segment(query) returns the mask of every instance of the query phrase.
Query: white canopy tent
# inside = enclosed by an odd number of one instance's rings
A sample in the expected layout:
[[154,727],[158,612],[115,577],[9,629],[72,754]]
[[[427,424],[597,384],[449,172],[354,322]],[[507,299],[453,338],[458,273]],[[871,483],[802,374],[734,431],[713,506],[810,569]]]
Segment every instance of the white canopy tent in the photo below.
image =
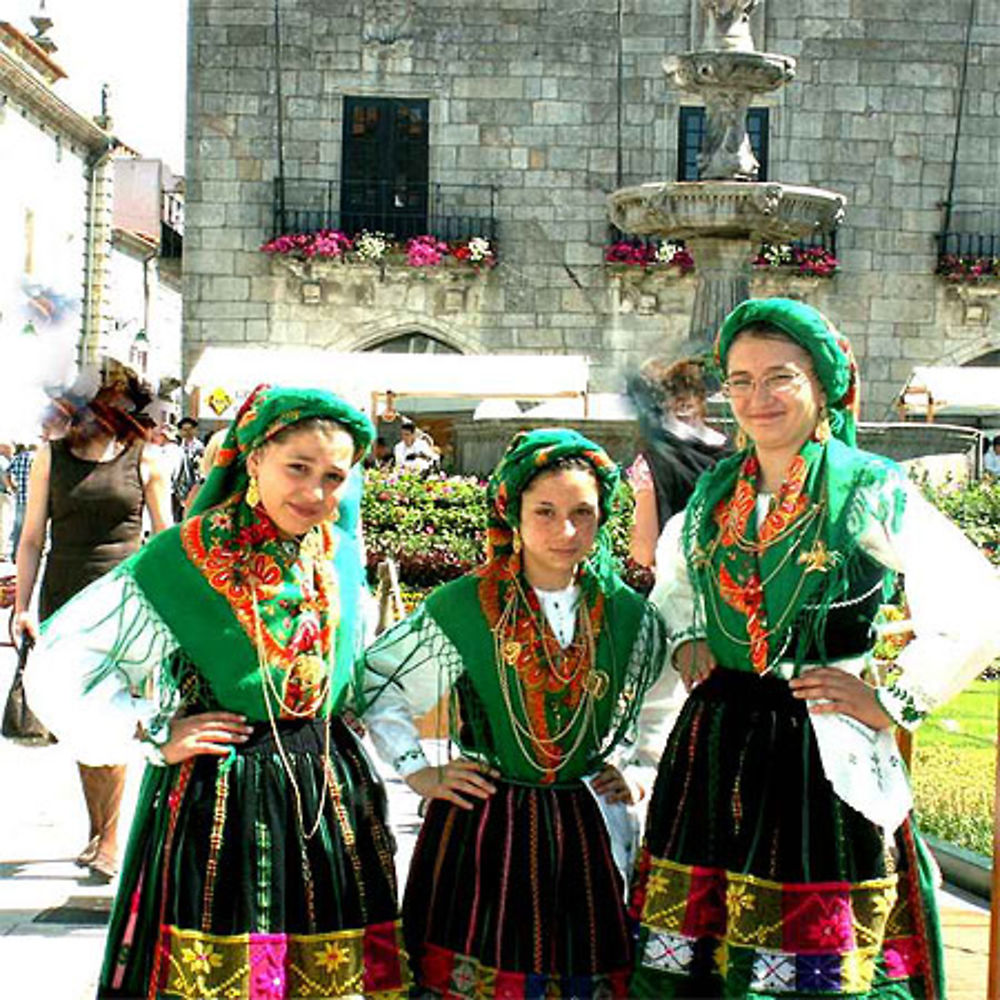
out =
[[627,395],[614,393],[591,393],[585,400],[581,398],[566,398],[545,401],[526,411],[525,417],[560,420],[564,419],[623,420],[634,420],[636,416],[635,409]]
[[248,348],[207,346],[186,381],[196,415],[201,419],[230,420],[249,392],[261,382],[332,390],[362,408],[371,411],[378,397],[391,389],[397,396],[480,399],[507,398],[526,400],[560,398],[586,400],[590,359],[577,355],[499,354],[477,355],[443,354],[399,354],[368,352],[338,352],[312,348]]
[[914,368],[899,397],[897,404],[901,417],[922,416],[929,422],[939,418],[965,418],[1000,419],[1000,367],[924,366]]

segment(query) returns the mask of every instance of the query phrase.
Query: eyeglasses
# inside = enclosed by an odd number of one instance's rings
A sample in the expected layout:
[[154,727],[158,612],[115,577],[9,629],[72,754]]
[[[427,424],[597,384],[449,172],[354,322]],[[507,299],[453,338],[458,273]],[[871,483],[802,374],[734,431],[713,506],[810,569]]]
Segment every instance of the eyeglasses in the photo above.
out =
[[745,375],[737,375],[724,381],[722,385],[722,392],[730,399],[736,398],[740,399],[749,397],[755,392],[757,387],[761,386],[768,394],[778,396],[785,395],[793,391],[803,379],[807,379],[810,374],[800,371],[782,370],[767,374],[758,379]]

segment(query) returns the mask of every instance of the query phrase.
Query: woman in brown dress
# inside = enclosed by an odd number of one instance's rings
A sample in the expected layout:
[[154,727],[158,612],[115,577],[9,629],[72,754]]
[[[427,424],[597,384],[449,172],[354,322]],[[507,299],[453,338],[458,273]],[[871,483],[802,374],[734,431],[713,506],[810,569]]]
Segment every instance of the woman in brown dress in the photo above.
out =
[[[31,468],[26,513],[17,555],[17,583],[14,626],[15,637],[37,638],[39,619],[44,620],[92,581],[99,578],[140,547],[144,506],[148,511],[153,532],[171,524],[168,486],[150,450],[145,450],[142,428],[129,414],[140,410],[150,399],[133,375],[114,385],[103,385],[91,402],[73,412],[66,437],[41,445]],[[76,861],[100,880],[110,881],[117,872],[117,825],[125,779],[125,764],[95,767],[78,764],[90,825],[88,842]],[[51,543],[38,601],[38,620],[29,609],[48,529]]]

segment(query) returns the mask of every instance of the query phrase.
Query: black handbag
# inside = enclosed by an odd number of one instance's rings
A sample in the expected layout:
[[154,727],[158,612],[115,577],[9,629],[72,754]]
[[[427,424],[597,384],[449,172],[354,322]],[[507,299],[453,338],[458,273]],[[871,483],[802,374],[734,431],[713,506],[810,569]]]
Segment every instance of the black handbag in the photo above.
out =
[[28,745],[47,745],[57,742],[56,737],[40,722],[27,705],[23,682],[23,676],[31,643],[30,639],[23,637],[18,652],[18,663],[4,709],[2,724],[2,733],[3,737]]

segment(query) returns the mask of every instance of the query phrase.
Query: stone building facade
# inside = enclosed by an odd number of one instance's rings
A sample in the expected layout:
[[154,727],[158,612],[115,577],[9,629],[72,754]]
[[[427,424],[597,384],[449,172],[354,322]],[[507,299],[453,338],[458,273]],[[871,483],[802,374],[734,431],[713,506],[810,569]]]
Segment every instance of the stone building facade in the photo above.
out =
[[[623,372],[650,355],[678,353],[686,336],[697,272],[615,273],[605,265],[608,192],[627,184],[678,178],[682,110],[691,100],[667,88],[663,57],[699,46],[699,0],[278,0],[191,0],[187,214],[184,267],[185,361],[189,369],[206,344],[306,345],[354,351],[413,333],[462,352],[563,352],[591,356],[593,389],[618,389]],[[756,272],[752,293],[801,296],[824,310],[852,337],[863,368],[867,417],[881,419],[915,364],[991,361],[1000,349],[1000,313],[993,283],[955,284],[936,274],[942,232],[969,238],[961,247],[993,256],[992,238],[1000,235],[996,170],[1000,159],[1000,4],[947,0],[763,0],[754,16],[756,48],[796,57],[797,80],[766,99],[767,178],[835,189],[847,197],[847,216],[835,237],[839,269],[832,278],[801,278],[779,269]],[[295,265],[259,251],[289,219],[321,224],[317,185],[327,185],[327,226],[338,228],[350,161],[344,109],[380,103],[424,115],[427,190],[448,189],[455,215],[495,220],[500,266],[477,275],[430,269]]]

